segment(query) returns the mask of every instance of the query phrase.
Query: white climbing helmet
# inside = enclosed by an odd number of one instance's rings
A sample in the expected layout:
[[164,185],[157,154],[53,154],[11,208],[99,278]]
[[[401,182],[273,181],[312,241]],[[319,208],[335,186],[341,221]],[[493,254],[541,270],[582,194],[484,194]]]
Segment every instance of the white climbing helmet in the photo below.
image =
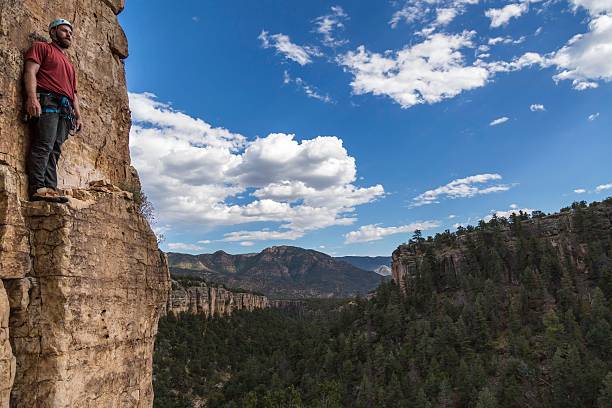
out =
[[60,18],[52,21],[49,25],[49,31],[61,25],[68,25],[72,30],[73,28],[72,23],[69,21],[65,19]]

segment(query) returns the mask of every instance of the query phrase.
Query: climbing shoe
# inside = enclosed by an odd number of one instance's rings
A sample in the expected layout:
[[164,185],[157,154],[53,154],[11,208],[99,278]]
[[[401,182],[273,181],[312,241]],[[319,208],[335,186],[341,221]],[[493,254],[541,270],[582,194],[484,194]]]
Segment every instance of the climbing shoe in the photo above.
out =
[[68,198],[62,195],[58,192],[51,188],[43,187],[38,189],[32,194],[31,199],[33,201],[44,201],[58,203],[64,203],[68,202]]

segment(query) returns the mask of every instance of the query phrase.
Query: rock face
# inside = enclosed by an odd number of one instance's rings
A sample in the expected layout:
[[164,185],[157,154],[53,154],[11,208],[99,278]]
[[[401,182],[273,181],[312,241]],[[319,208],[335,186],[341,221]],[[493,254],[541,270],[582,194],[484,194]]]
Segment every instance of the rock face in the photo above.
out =
[[[156,240],[147,222],[140,214],[132,193],[140,189],[137,173],[130,165],[128,146],[130,119],[122,58],[127,57],[127,42],[115,15],[124,7],[121,0],[69,0],[61,2],[44,0],[7,0],[0,2],[0,169],[0,407],[147,407],[152,405],[152,354],[158,319],[167,299],[169,279],[165,256],[158,250]],[[35,38],[45,37],[48,20],[62,16],[75,23],[75,41],[68,53],[76,68],[85,130],[66,141],[59,165],[59,185],[72,199],[65,205],[26,201],[27,181],[25,165],[30,135],[26,125],[21,122],[23,99],[21,80],[24,52]]]
[[233,311],[240,310],[246,310],[251,311],[257,309],[261,309],[270,307],[270,300],[265,296],[249,292],[241,292],[228,289],[222,286],[194,280],[172,280],[172,289],[167,303],[166,312],[172,312],[176,314],[183,312],[198,314],[202,314],[206,316],[217,316],[222,317],[231,315]]
[[[440,243],[427,242],[403,244],[393,252],[392,272],[393,280],[398,283],[404,292],[409,292],[410,282],[421,271],[425,256],[433,256],[440,270],[432,271],[444,281],[455,280],[462,275],[462,271],[469,269],[470,264],[480,264],[478,257],[484,255],[491,259],[490,268],[501,276],[500,280],[505,283],[513,283],[521,272],[520,251],[522,245],[536,245],[558,262],[561,269],[574,268],[578,274],[588,276],[592,271],[594,262],[600,266],[609,263],[612,258],[612,253],[605,253],[612,240],[612,198],[600,203],[593,203],[589,207],[568,209],[560,213],[519,221],[515,228],[506,222],[500,222],[495,226],[491,226],[478,230],[464,230],[458,234],[448,234],[440,237]],[[479,247],[487,248],[487,253],[479,252]]]
[[261,292],[267,296],[276,298],[344,297],[367,293],[375,288],[380,282],[380,276],[374,272],[366,271],[317,251],[289,246],[277,246],[268,248],[257,254],[230,255],[220,250],[212,254],[192,255],[173,253],[168,254],[170,270],[174,275],[197,276],[209,281],[222,283],[229,287],[238,287],[253,291]]

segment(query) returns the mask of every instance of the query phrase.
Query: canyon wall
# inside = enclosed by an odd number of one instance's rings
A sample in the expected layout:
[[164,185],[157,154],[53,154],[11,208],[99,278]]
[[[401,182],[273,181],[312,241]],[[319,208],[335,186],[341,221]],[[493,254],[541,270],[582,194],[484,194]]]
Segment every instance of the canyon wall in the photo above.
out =
[[[123,0],[5,0],[0,3],[0,171],[0,407],[148,407],[152,405],[152,354],[158,319],[166,303],[170,283],[165,255],[158,250],[156,239],[148,223],[141,215],[133,193],[141,190],[137,174],[130,164],[128,145],[130,118],[123,60],[127,55],[127,41],[115,15],[123,9]],[[47,24],[57,17],[67,18],[75,24],[73,45],[68,52],[77,72],[84,130],[67,139],[59,165],[59,186],[70,198],[68,205],[27,201],[26,159],[31,133],[23,121],[23,98],[22,85],[23,55],[33,40],[47,38]]]
[[172,289],[169,296],[165,313],[171,312],[175,314],[186,312],[196,314],[201,314],[207,316],[218,316],[222,317],[231,315],[235,310],[246,310],[251,311],[257,309],[267,308],[271,306],[270,300],[265,296],[249,292],[233,291],[222,286],[194,280],[182,280],[178,281],[172,280]]

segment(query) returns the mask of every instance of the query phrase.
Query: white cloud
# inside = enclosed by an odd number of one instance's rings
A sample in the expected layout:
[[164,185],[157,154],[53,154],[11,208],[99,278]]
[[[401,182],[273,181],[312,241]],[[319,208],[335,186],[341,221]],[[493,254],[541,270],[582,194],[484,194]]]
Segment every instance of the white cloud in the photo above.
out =
[[606,184],[598,185],[595,190],[598,193],[602,191],[612,189],[612,183],[610,183]]
[[289,73],[285,69],[283,77],[283,83],[286,84],[295,83],[299,89],[301,89],[308,97],[320,100],[326,103],[334,103],[334,100],[327,94],[323,94],[315,87],[309,84],[304,80],[300,77],[292,78]]
[[510,20],[510,19],[519,17],[523,14],[528,11],[528,2],[524,2],[520,3],[516,3],[507,5],[500,9],[489,9],[484,12],[486,16],[491,19],[490,26],[494,28],[502,26],[507,24]]
[[[434,30],[439,26],[443,26],[448,24],[457,16],[465,12],[466,6],[477,4],[479,0],[407,0],[400,9],[395,12],[389,22],[392,28],[396,28],[400,22],[404,21],[409,24],[415,22],[431,22],[430,28]],[[431,34],[432,30],[425,35]]]
[[200,21],[200,17],[198,16],[192,16],[191,20],[192,18],[192,22],[193,21],[197,23]]
[[423,19],[431,10],[429,6],[426,1],[407,1],[402,8],[394,13],[389,23],[392,28],[396,28],[399,23],[403,20],[407,23],[411,23]]
[[168,243],[167,246],[170,250],[175,251],[183,251],[194,252],[203,251],[205,248],[198,245],[191,244],[187,243],[182,243],[178,242],[176,243]]
[[317,27],[315,31],[323,36],[322,42],[324,46],[335,48],[346,44],[349,41],[342,39],[338,39],[334,37],[334,31],[339,30],[344,28],[344,21],[348,20],[348,15],[346,14],[341,6],[331,6],[331,14],[324,15],[316,18],[314,21]]
[[578,189],[572,190],[575,192],[573,193],[579,194],[583,194],[587,192],[587,190],[585,189],[580,188]]
[[293,230],[279,231],[262,230],[258,231],[237,231],[225,234],[222,241],[229,242],[233,242],[247,240],[294,240],[303,237],[305,232],[299,231],[291,231]]
[[594,89],[599,87],[599,85],[597,82],[593,82],[584,80],[578,80],[574,79],[572,82],[572,85],[575,90],[581,91],[589,89]]
[[[599,87],[598,81],[608,82],[612,80],[612,20],[612,3],[608,0],[570,0],[575,8],[581,7],[586,9],[589,14],[588,32],[573,36],[562,48],[544,55],[533,52],[529,52],[510,62],[498,61],[491,63],[478,61],[476,65],[483,67],[492,72],[508,72],[522,69],[536,64],[543,68],[555,67],[558,72],[553,76],[555,82],[569,80],[575,90],[582,91]],[[496,37],[495,41],[499,41]]]
[[587,10],[590,14],[594,16],[598,15],[612,12],[612,2],[609,0],[570,0],[573,4],[575,9],[581,7]]
[[546,111],[544,105],[540,104],[534,104],[530,105],[530,110],[533,112],[542,111]]
[[494,214],[499,218],[505,218],[509,219],[512,214],[517,214],[517,215],[521,212],[525,213],[526,214],[530,214],[534,211],[533,209],[525,208],[517,208],[517,205],[509,210],[505,211],[494,211],[490,214],[484,217],[483,220],[486,222],[490,221],[493,217],[493,213]]
[[373,224],[362,226],[358,230],[349,232],[350,233],[345,234],[345,244],[359,243],[380,240],[387,236],[403,233],[409,233],[418,230],[422,231],[439,227],[440,223],[436,221],[426,221],[424,222],[417,222],[402,226],[386,227],[382,227],[378,224]]
[[510,118],[503,116],[505,117],[501,117],[494,120],[489,123],[490,126],[496,126],[504,123],[508,121],[509,119]]
[[488,44],[490,45],[505,44],[518,44],[522,43],[526,40],[526,36],[522,36],[517,39],[515,39],[509,36],[505,36],[507,37],[497,37],[489,38],[488,40]]
[[[130,136],[130,148],[134,166],[138,169],[147,194],[156,208],[157,218],[168,224],[194,228],[200,227],[213,228],[219,225],[235,225],[256,222],[271,222],[279,224],[280,232],[296,239],[309,231],[336,225],[347,225],[355,222],[354,212],[356,206],[365,204],[384,196],[384,189],[381,185],[358,187],[353,184],[356,178],[356,163],[343,146],[342,140],[333,136],[321,136],[308,140],[296,141],[293,135],[273,134],[250,141],[243,136],[221,128],[216,128],[200,119],[193,118],[156,100],[153,94],[129,94],[134,123]],[[238,241],[252,241],[256,239],[242,238]],[[242,204],[234,203],[239,196]]]
[[254,245],[255,243],[251,241],[242,241],[244,242],[240,242],[240,245],[245,247],[249,247]]
[[578,34],[569,40],[567,44],[548,58],[548,65],[555,65],[560,72],[553,77],[554,81],[572,80],[573,87],[578,90],[583,90],[598,87],[592,80],[601,80],[608,81],[612,80],[612,14],[604,14],[594,17],[589,23],[589,31],[584,34]]
[[489,78],[489,71],[483,67],[466,65],[460,49],[474,47],[471,39],[474,33],[465,31],[461,34],[451,35],[437,33],[432,35],[422,42],[405,48],[394,53],[388,52],[383,54],[368,52],[363,45],[355,51],[351,51],[340,57],[340,63],[354,75],[351,85],[355,94],[369,93],[389,96],[404,108],[408,108],[417,104],[438,102],[446,98],[454,97],[463,91],[483,86]]
[[437,24],[442,26],[447,25],[456,17],[459,11],[455,8],[449,7],[451,8],[440,8],[436,9],[437,16],[436,17],[436,22]]
[[201,241],[197,241],[197,243],[202,244],[209,244],[212,242],[209,240],[199,240]]
[[453,219],[457,217],[456,215],[452,214],[451,213],[448,217],[449,219]]
[[432,190],[429,190],[413,198],[412,206],[415,207],[434,203],[438,203],[441,199],[448,198],[452,199],[459,198],[470,198],[478,195],[482,195],[510,190],[511,186],[504,184],[492,184],[482,187],[477,186],[477,184],[486,184],[492,181],[502,180],[502,176],[498,174],[485,173],[454,180],[447,184]]
[[599,113],[598,111],[597,113],[596,113],[589,115],[587,119],[590,121],[593,121],[598,118],[600,114]]
[[277,52],[285,56],[285,58],[289,59],[303,66],[312,62],[312,57],[320,56],[322,55],[316,48],[308,46],[302,46],[292,43],[289,36],[281,33],[272,35],[270,35],[267,31],[263,30],[258,37],[261,40],[262,48],[275,48]]

